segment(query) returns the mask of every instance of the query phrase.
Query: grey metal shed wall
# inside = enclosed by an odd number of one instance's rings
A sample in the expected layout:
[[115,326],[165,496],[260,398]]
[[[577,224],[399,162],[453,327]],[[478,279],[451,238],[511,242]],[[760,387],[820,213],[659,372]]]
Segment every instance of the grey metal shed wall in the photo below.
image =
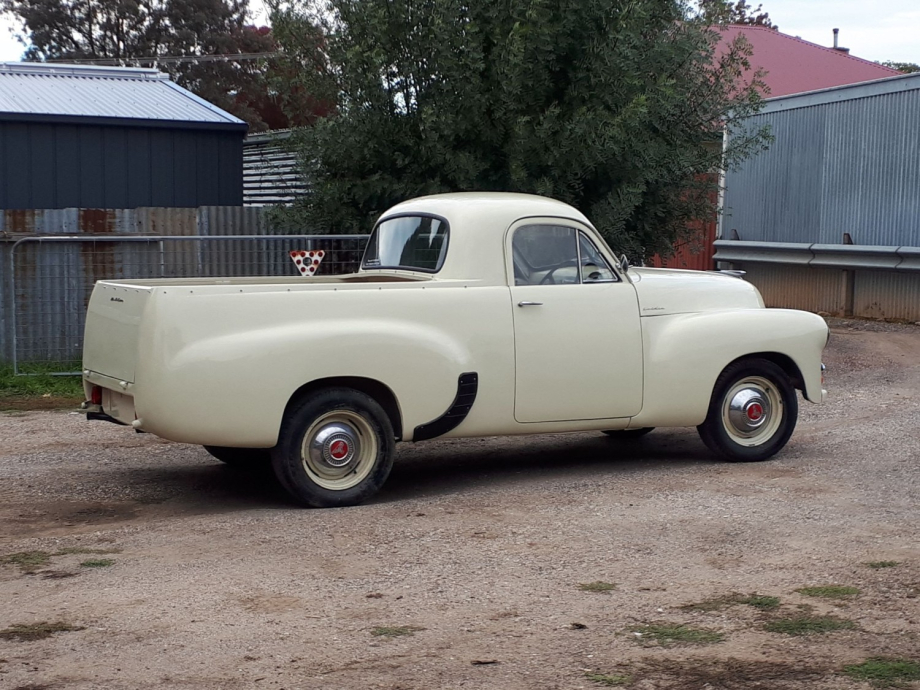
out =
[[285,144],[290,135],[287,131],[280,134],[271,133],[252,135],[245,139],[243,153],[244,205],[251,206],[290,203],[307,192],[307,186],[301,172],[297,153]]
[[855,245],[920,246],[920,74],[878,82],[771,100],[761,114],[750,119],[751,126],[769,125],[776,140],[769,150],[746,162],[741,169],[726,174],[725,209],[722,227],[724,237],[734,229],[743,241],[841,243],[844,233],[849,233]]
[[0,209],[195,207],[206,205],[240,206],[243,202],[242,163],[243,131],[61,123],[0,121]]

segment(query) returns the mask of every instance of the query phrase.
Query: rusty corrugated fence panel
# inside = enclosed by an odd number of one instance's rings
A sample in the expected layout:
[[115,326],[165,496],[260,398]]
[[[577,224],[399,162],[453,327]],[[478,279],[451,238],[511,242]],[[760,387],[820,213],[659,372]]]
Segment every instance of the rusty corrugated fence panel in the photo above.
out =
[[916,273],[857,271],[855,276],[854,293],[854,315],[872,318],[920,321],[920,274]]
[[714,251],[713,244],[716,238],[717,225],[715,221],[703,224],[698,228],[694,237],[675,246],[675,250],[672,256],[664,259],[658,255],[653,256],[649,263],[654,267],[707,271],[715,268],[713,258]]
[[774,264],[745,263],[743,267],[746,272],[745,279],[757,287],[763,296],[766,306],[799,309],[816,312],[820,311],[832,314],[840,314],[844,311],[843,271],[838,270]]

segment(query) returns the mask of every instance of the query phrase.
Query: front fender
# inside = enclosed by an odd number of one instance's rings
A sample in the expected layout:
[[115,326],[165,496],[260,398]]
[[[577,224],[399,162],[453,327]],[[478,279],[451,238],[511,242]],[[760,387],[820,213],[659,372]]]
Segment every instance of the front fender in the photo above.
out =
[[821,384],[821,360],[828,333],[827,325],[822,318],[809,312],[778,309],[742,309],[642,318],[645,362],[645,392],[643,410],[630,423],[630,427],[653,426],[696,426],[704,421],[716,380],[727,365],[744,356],[773,353],[789,357],[801,373],[805,397],[812,402],[821,402],[823,398]]

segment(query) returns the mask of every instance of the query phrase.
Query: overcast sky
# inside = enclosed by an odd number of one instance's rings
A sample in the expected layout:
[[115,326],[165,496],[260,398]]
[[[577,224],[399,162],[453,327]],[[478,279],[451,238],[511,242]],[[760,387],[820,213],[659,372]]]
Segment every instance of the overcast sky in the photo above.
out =
[[[762,0],[763,7],[783,32],[826,46],[832,45],[832,28],[840,28],[840,46],[850,48],[852,55],[875,61],[889,60],[920,63],[920,0],[887,0],[880,2],[873,0]],[[23,49],[8,32],[11,22],[5,18],[0,18],[0,61],[19,59]],[[251,0],[251,8],[261,10],[262,0]],[[755,6],[758,0],[748,0]]]

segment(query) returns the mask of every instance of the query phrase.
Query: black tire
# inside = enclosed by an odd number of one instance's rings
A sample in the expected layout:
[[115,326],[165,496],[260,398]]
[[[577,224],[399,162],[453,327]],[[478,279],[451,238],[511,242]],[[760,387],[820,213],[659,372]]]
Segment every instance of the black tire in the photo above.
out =
[[395,436],[391,422],[382,407],[369,395],[347,388],[331,388],[314,393],[293,406],[283,420],[278,444],[271,452],[273,468],[280,483],[294,499],[304,506],[318,508],[351,506],[359,504],[370,498],[382,487],[392,468],[395,449]]
[[616,430],[604,430],[602,433],[612,438],[623,440],[634,440],[642,437],[654,430],[654,427],[647,427],[643,428]]
[[269,467],[271,460],[270,449],[235,448],[231,447],[203,446],[204,449],[213,457],[231,467],[238,469],[251,469],[265,467]]
[[754,462],[768,459],[784,447],[793,433],[797,421],[798,403],[795,389],[786,373],[777,365],[767,360],[754,358],[736,362],[728,366],[716,380],[706,419],[697,429],[702,440],[711,451],[732,462]]

